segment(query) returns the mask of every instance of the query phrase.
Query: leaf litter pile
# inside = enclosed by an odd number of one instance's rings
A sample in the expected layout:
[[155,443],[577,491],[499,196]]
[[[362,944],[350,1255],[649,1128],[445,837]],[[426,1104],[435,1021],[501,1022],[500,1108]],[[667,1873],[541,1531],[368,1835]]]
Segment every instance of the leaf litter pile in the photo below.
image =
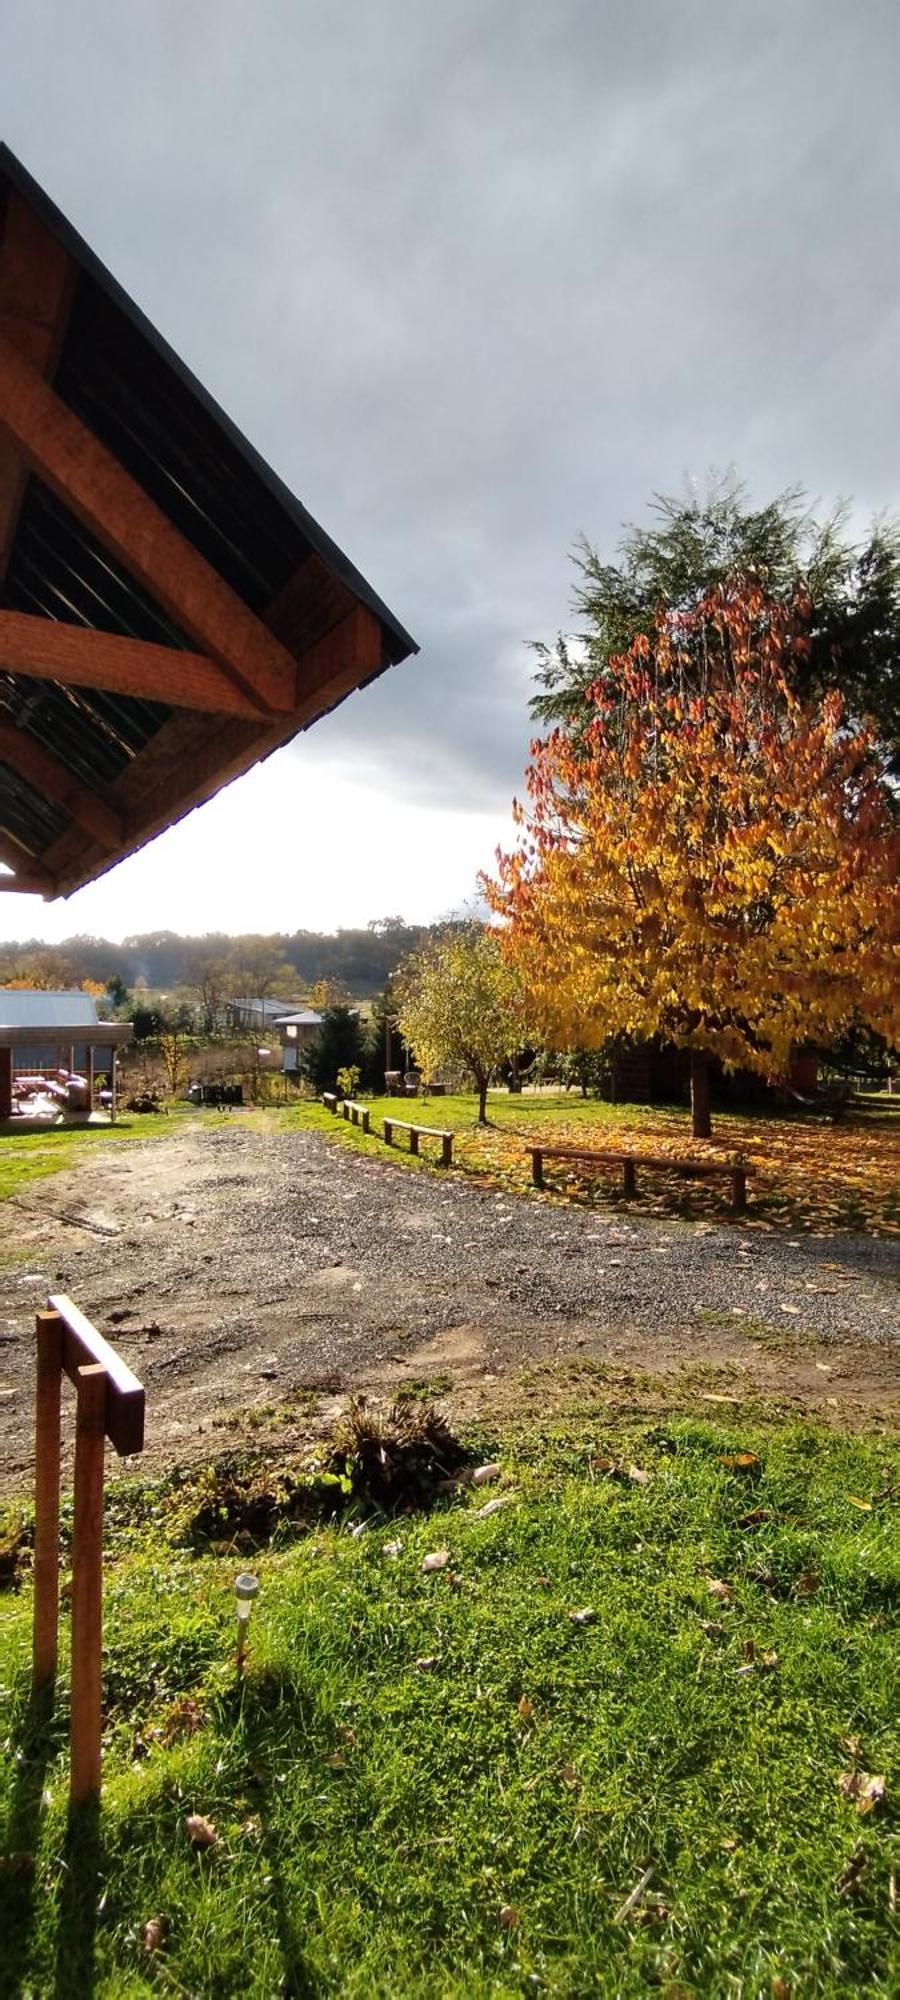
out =
[[435,1437],[433,1506],[422,1512],[361,1510],[352,1490],[352,1460],[394,1463],[394,1413],[359,1411],[344,1439],[343,1513],[291,1522],[291,1540],[258,1547],[252,1561],[260,1582],[243,1677],[235,1662],[234,1577],[246,1561],[184,1537],[195,1492],[168,1514],[158,1489],[111,1491],[105,1639],[105,1756],[100,1853],[90,1891],[96,1926],[71,1925],[72,1885],[66,1860],[64,1671],[60,1727],[39,1741],[28,1712],[30,1586],[6,1598],[0,1645],[8,1856],[1,1873],[0,1990],[52,1991],[60,1952],[91,1952],[90,1979],[98,1996],[159,1992],[451,1995],[692,1993],[885,1996],[896,1989],[898,1737],[896,1699],[899,1453],[887,1440],[740,1427],[730,1418],[571,1435],[529,1434],[489,1459],[483,1449],[449,1471],[444,1440]]

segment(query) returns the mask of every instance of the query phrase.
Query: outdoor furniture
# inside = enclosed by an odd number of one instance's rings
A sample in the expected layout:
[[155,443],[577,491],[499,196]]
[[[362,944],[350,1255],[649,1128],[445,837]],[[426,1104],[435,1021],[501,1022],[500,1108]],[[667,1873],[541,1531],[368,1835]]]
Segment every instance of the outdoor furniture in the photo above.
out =
[[449,1167],[452,1163],[452,1132],[436,1128],[431,1128],[394,1119],[384,1118],[383,1123],[383,1132],[384,1140],[387,1145],[392,1145],[395,1131],[406,1132],[409,1136],[409,1152],[415,1155],[419,1155],[419,1142],[421,1138],[434,1138],[440,1141],[441,1149],[440,1165]]
[[635,1196],[637,1189],[637,1167],[703,1178],[726,1175],[731,1180],[733,1213],[742,1213],[746,1207],[746,1177],[755,1171],[752,1165],[693,1160],[688,1161],[615,1150],[589,1151],[577,1148],[545,1146],[531,1148],[533,1185],[541,1189],[545,1186],[543,1170],[545,1159],[578,1162],[593,1167],[622,1166],[623,1190],[626,1196]]
[[339,1101],[340,1101],[338,1093],[328,1092],[322,1092],[322,1105],[333,1114],[336,1114]]
[[342,1105],[343,1117],[359,1127],[365,1135],[370,1133],[370,1111],[369,1107],[345,1098]]

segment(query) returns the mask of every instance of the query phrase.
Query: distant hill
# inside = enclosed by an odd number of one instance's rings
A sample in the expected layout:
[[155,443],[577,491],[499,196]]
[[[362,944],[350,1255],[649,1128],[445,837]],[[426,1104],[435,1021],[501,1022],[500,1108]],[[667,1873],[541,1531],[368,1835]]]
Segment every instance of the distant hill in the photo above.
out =
[[[237,963],[262,942],[258,936],[221,934],[185,935],[165,931],[133,935],[119,944],[91,936],[74,936],[53,947],[35,939],[0,945],[0,982],[25,975],[42,985],[77,984],[88,979],[104,984],[117,975],[130,989],[140,985],[159,993],[190,985],[198,955],[216,945]],[[342,983],[354,997],[371,998],[378,994],[402,959],[422,942],[430,927],[408,925],[397,917],[359,929],[339,929],[333,934],[304,931],[267,935],[263,943],[295,970],[300,992],[324,979]]]

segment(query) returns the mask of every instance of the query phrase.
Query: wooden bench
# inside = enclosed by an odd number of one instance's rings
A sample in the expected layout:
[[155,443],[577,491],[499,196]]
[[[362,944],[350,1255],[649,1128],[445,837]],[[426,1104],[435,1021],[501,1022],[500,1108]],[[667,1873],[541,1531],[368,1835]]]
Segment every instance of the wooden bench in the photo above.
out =
[[336,1114],[339,1101],[339,1097],[337,1093],[327,1092],[322,1092],[322,1102],[325,1108],[329,1110],[332,1114]]
[[729,1176],[732,1187],[732,1209],[736,1214],[746,1210],[746,1178],[756,1170],[749,1164],[728,1164],[712,1161],[686,1161],[614,1150],[592,1151],[561,1147],[536,1147],[531,1149],[533,1185],[544,1188],[544,1159],[575,1161],[600,1167],[621,1165],[623,1173],[623,1190],[626,1196],[635,1196],[637,1188],[636,1172],[638,1166],[659,1171],[670,1171],[696,1177]]
[[365,1135],[370,1133],[370,1108],[359,1103],[345,1098],[342,1105],[343,1117],[359,1127]]
[[406,1131],[409,1136],[409,1151],[416,1156],[419,1152],[419,1139],[425,1137],[438,1139],[441,1144],[441,1166],[448,1166],[452,1165],[452,1147],[453,1135],[450,1131],[437,1128],[432,1128],[384,1117],[383,1122],[384,1142],[392,1146],[394,1131]]

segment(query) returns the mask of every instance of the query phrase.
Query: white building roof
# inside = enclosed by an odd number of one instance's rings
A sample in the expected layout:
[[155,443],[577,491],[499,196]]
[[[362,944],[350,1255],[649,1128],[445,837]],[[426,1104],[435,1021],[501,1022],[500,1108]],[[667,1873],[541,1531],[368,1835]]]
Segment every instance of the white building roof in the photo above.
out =
[[95,996],[78,991],[0,988],[0,1026],[45,1030],[59,1026],[67,1028],[77,1025],[87,1028],[95,1026],[98,1020]]

